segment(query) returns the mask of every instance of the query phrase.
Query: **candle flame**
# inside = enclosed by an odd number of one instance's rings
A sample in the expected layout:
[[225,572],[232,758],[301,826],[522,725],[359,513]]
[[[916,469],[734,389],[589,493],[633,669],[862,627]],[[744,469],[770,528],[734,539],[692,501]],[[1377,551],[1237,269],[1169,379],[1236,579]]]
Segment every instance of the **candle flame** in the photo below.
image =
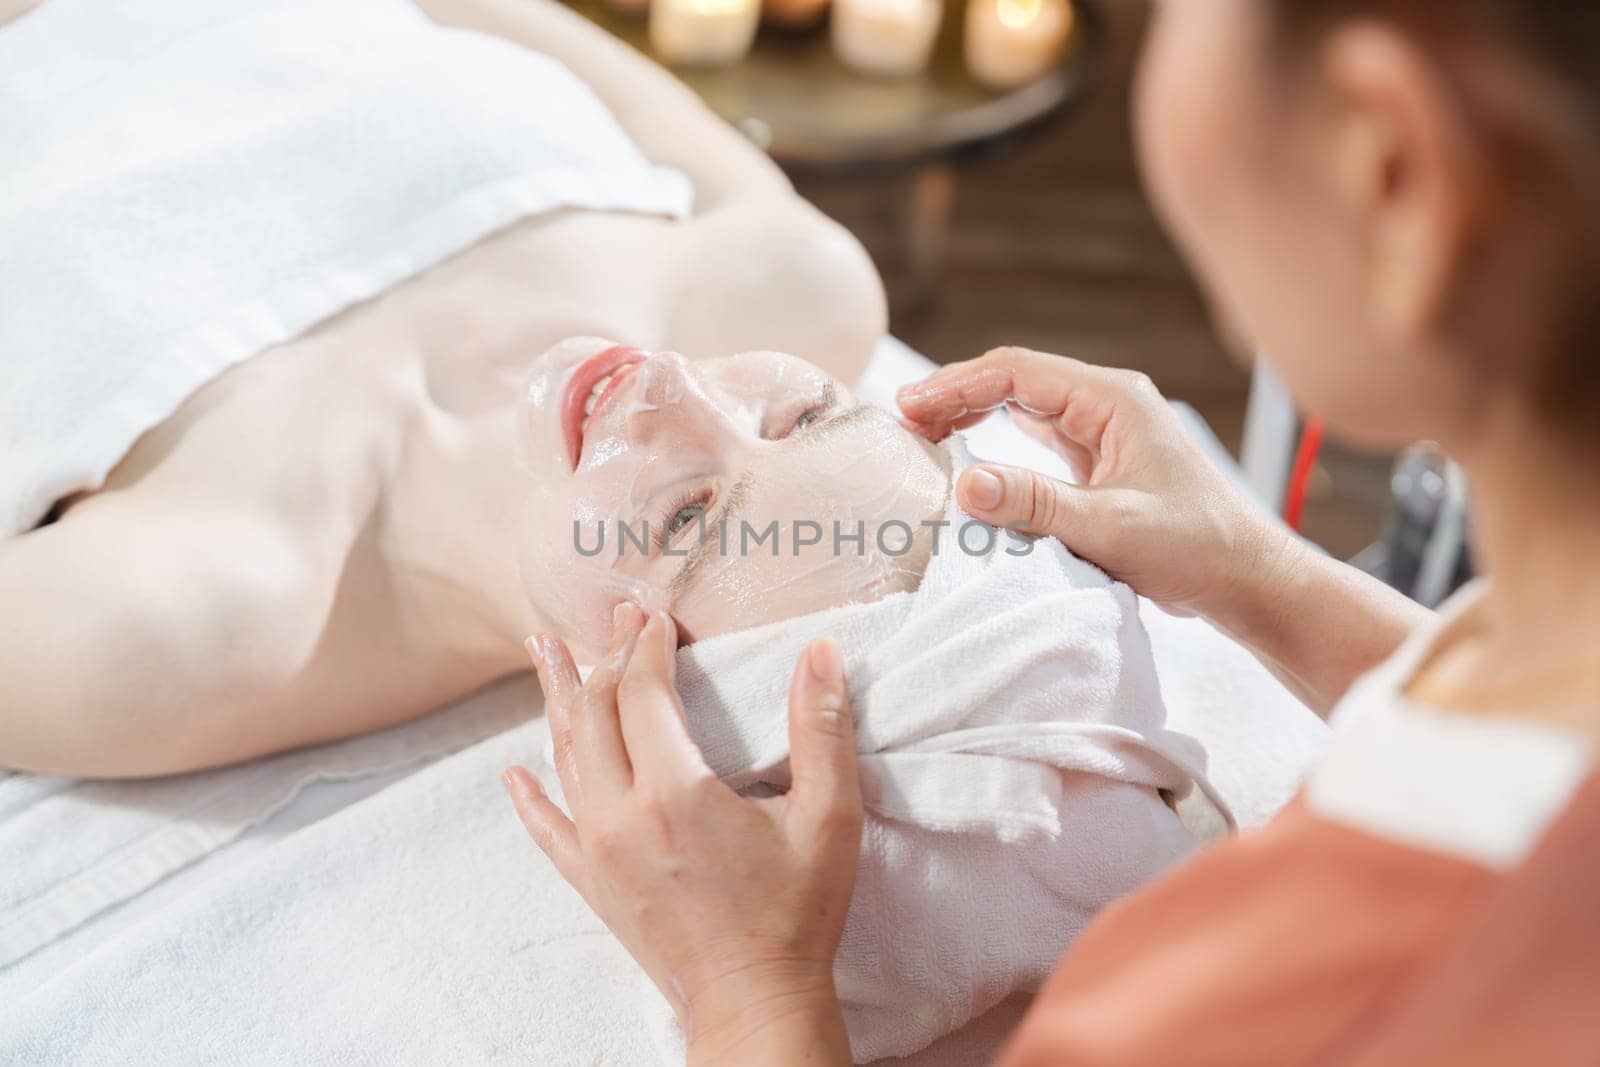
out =
[[737,13],[750,7],[751,0],[690,0],[690,5],[696,12],[707,15],[715,15]]
[[996,0],[996,14],[1000,23],[1009,29],[1021,29],[1027,27],[1038,18],[1043,5],[1043,0]]

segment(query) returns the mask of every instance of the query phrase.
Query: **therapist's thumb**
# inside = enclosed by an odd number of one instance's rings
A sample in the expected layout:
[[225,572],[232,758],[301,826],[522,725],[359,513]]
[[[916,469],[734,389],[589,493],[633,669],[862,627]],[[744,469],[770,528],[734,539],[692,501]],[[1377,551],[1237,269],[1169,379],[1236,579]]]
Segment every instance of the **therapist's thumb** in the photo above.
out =
[[992,525],[1036,536],[1052,536],[1082,555],[1093,556],[1104,523],[1094,521],[1095,493],[1057,480],[1033,470],[984,463],[962,473],[957,484],[957,501],[967,513]]
[[861,806],[854,724],[848,699],[839,649],[830,638],[813,643],[802,655],[794,673],[789,694],[789,725],[792,785],[789,795],[791,813],[807,824],[804,829],[811,833],[859,834]]

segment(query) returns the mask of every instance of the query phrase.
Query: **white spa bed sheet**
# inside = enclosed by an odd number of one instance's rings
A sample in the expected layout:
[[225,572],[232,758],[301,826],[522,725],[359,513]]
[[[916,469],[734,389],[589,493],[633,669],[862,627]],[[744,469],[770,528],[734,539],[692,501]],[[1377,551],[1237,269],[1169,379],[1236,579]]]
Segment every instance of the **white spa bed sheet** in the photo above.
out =
[[[543,718],[517,726],[540,709],[537,689],[526,676],[504,682],[423,719],[371,736],[226,769],[150,782],[90,783],[0,775],[0,1006],[0,1062],[96,1062],[189,1050],[194,1058],[279,1063],[308,1048],[359,1061],[426,1062],[446,1046],[477,1062],[647,1062],[654,1052],[621,1012],[633,1003],[633,966],[521,835],[492,778],[511,759],[537,763],[545,738]],[[394,1036],[364,1007],[360,987],[369,979],[384,988],[367,961],[352,957],[344,976],[308,976],[307,988],[261,986],[263,1000],[228,1033],[196,998],[208,976],[183,972],[183,960],[203,961],[219,937],[291,959],[319,933],[296,925],[293,899],[281,911],[230,907],[243,886],[280,874],[280,864],[340,828],[362,827],[369,798],[394,789],[415,801],[419,824],[452,819],[495,846],[527,853],[526,882],[495,888],[496,908],[537,911],[544,938],[523,946],[542,1003],[498,1005],[493,989],[438,987],[439,1003],[417,1006],[435,1043],[372,1044]],[[1177,620],[1151,607],[1144,612],[1173,726],[1203,722],[1213,778],[1245,827],[1259,824],[1287,800],[1326,732],[1247,655],[1196,620]],[[405,933],[404,830],[381,824],[371,833],[372,865],[397,864],[386,882],[356,855],[331,861],[324,880],[296,875],[293,893],[364,896],[387,916],[419,973],[494,951],[498,928],[464,916],[462,931]],[[916,1059],[925,1063],[983,1063],[1022,1007],[1013,1001]],[[858,390],[866,398],[889,404],[896,386],[924,375],[932,364],[891,339],[875,355]],[[971,434],[973,451],[984,457],[1060,470],[1056,459],[1001,418]],[[442,794],[425,787],[419,772],[454,751],[448,770],[471,779]],[[518,1044],[495,1043],[499,1014],[517,1009],[536,1022]],[[285,1042],[280,1028],[304,1023],[303,1042]],[[174,986],[157,978],[165,970],[186,979]]]

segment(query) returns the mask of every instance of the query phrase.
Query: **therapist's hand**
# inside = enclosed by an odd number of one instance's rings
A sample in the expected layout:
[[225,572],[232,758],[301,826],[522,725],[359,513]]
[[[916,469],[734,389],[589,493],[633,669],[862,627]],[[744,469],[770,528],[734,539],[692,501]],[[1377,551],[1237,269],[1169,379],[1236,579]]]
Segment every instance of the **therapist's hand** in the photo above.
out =
[[908,426],[936,442],[1006,407],[1018,426],[1066,459],[1081,483],[1075,487],[1026,469],[985,464],[963,473],[956,490],[966,512],[989,523],[1053,537],[1145,596],[1174,612],[1224,616],[1231,605],[1256,594],[1271,569],[1292,564],[1297,550],[1290,537],[1252,505],[1203,452],[1146,376],[1019,348],[999,348],[978,359],[945,367],[926,381],[902,390],[898,399]]
[[1032,471],[986,464],[963,473],[956,492],[962,507],[978,519],[1056,538],[1145,596],[1179,614],[1199,614],[1249,649],[1313,709],[1326,713],[1358,676],[1375,667],[1430,615],[1377,580],[1308,548],[1245,497],[1200,448],[1146,376],[1017,348],[1002,348],[971,362],[950,366],[898,396],[908,425],[935,442],[1005,406],[1020,427],[1067,459],[1082,484],[1071,486]]
[[504,782],[524,824],[536,842],[648,973],[676,1011],[688,1040],[691,1063],[849,1063],[849,1051],[833,985],[832,968],[852,891],[862,820],[853,727],[837,648],[826,640],[807,649],[795,671],[788,700],[793,788],[780,798],[744,799],[717,780],[689,735],[673,682],[677,638],[671,618],[624,605],[616,613],[613,646],[584,684],[563,642],[546,636],[528,642],[544,692],[560,778],[573,818],[567,818],[523,767],[507,770]]

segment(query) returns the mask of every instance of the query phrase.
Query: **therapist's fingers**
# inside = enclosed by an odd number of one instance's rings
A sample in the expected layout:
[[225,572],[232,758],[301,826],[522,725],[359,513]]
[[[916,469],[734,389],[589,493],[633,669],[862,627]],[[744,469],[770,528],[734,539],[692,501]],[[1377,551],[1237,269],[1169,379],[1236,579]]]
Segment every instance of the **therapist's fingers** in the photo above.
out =
[[1160,397],[1146,377],[1133,372],[1104,368],[1066,357],[1013,347],[992,350],[978,359],[946,367],[922,383],[906,387],[896,396],[906,419],[927,428],[964,428],[990,412],[1011,403],[1030,414],[1050,418],[1058,431],[1082,447],[1097,452],[1114,415],[1134,416]]
[[945,366],[921,382],[903,387],[896,395],[904,414],[922,423],[952,421],[971,413],[992,411],[1015,399],[1036,412],[1056,412],[1064,409],[1073,389],[1098,384],[1105,370],[1077,360],[1006,345],[989,351],[980,357]]
[[574,824],[548,796],[536,778],[525,767],[513,766],[503,773],[502,782],[523,825],[535,842],[556,867],[566,881],[586,897],[585,874],[586,869]]
[[985,411],[958,422],[940,422],[929,424],[920,423],[906,417],[900,419],[900,425],[905,429],[926,439],[935,444],[941,443],[954,433],[963,431],[987,419],[993,413]]
[[528,639],[526,646],[536,670],[543,694],[547,719],[551,733],[554,762],[568,803],[575,817],[581,818],[583,809],[582,786],[577,766],[572,729],[572,722],[582,690],[582,681],[569,650],[561,639],[545,634],[538,634]]
[[639,636],[618,687],[617,700],[622,729],[637,784],[652,785],[683,784],[703,779],[711,774],[689,733],[682,704],[674,687],[677,640],[676,626],[665,612],[653,613]]
[[927,422],[911,416],[902,396],[902,415],[899,421],[903,427],[928,439],[934,443],[940,443],[953,433],[966,430],[986,420],[1004,404],[974,409],[957,406],[950,408],[941,407],[929,412],[922,412]]
[[792,786],[788,794],[790,819],[804,836],[853,850],[859,841],[862,813],[854,723],[848,699],[839,649],[831,639],[824,639],[811,645],[801,657],[791,681],[789,696],[789,724]]
[[618,604],[613,617],[614,625],[612,645],[584,684],[577,714],[572,727],[577,766],[592,800],[604,796],[618,798],[631,784],[632,772],[622,731],[617,704],[617,689],[645,621],[642,612],[633,603]]
[[957,502],[968,514],[991,525],[1033,535],[1054,537],[1072,550],[1098,563],[1105,560],[1124,524],[1118,513],[1119,494],[1116,490],[1090,489],[1069,485],[1031,469],[984,463],[963,472],[956,483]]
[[1054,421],[1047,417],[1031,415],[1018,409],[1011,409],[1008,413],[1012,422],[1021,432],[1057,454],[1066,462],[1076,481],[1081,484],[1087,484],[1093,476],[1097,453],[1057,432]]

